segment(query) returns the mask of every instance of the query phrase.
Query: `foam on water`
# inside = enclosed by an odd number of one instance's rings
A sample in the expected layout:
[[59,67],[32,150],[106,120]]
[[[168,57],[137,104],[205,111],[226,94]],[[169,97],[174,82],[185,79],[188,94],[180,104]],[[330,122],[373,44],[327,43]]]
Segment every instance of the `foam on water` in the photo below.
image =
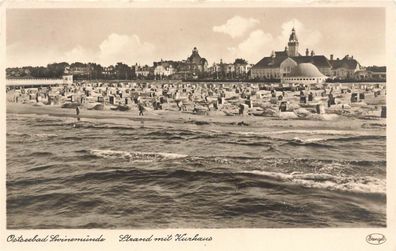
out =
[[298,137],[294,137],[293,140],[294,141],[298,143],[312,143],[324,141],[327,139],[321,138],[316,138],[302,139]]
[[316,129],[310,130],[304,130],[300,129],[302,130],[285,130],[275,131],[255,132],[240,132],[236,131],[231,133],[245,135],[247,136],[252,135],[258,135],[258,136],[262,135],[267,136],[265,135],[269,135],[280,134],[278,135],[287,134],[293,134],[314,135],[335,135],[333,136],[342,135],[351,135],[356,136],[367,135],[371,135],[371,132],[359,131],[353,130],[314,130]]
[[361,135],[359,136],[337,137],[325,138],[309,138],[303,139],[298,137],[294,137],[291,141],[295,143],[309,144],[310,143],[328,142],[333,141],[338,142],[359,141],[375,139],[384,139],[386,138],[385,134],[384,136],[378,135]]
[[43,133],[31,134],[16,132],[12,132],[8,133],[7,131],[7,136],[15,136],[32,137],[37,137],[41,138],[50,137],[56,137],[59,135],[52,133]]
[[188,155],[174,153],[156,152],[135,152],[121,151],[105,149],[106,150],[102,150],[92,149],[94,150],[89,150],[90,154],[91,154],[97,157],[115,159],[122,158],[134,160],[139,159],[147,159],[151,160],[160,159],[175,159],[184,158],[188,156]]
[[41,134],[35,134],[32,136],[41,137],[57,137],[58,135],[57,134],[53,134],[47,133],[48,134],[44,133],[39,133]]
[[343,191],[361,193],[378,193],[385,194],[386,190],[386,180],[380,179],[373,177],[360,177],[356,178],[348,176],[337,176],[328,174],[308,173],[297,172],[287,173],[272,172],[268,171],[256,170],[250,171],[244,171],[241,173],[248,173],[265,176],[271,178],[282,181],[288,182],[310,188],[314,188]]

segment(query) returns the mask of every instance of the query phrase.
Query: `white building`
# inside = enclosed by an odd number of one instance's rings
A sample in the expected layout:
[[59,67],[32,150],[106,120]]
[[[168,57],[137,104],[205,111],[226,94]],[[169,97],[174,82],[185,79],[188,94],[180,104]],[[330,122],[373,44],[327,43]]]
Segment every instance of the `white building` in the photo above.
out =
[[296,65],[291,61],[285,60],[287,62],[283,62],[281,66],[281,71],[283,71],[283,75],[281,77],[281,83],[290,84],[302,84],[306,85],[313,84],[322,84],[326,82],[327,77],[319,71],[317,67],[311,63],[303,63]]
[[150,75],[150,70],[151,70],[149,66],[145,65],[146,66],[141,66],[137,64],[134,66],[135,74],[135,75],[139,77],[139,76],[148,77],[146,76]]
[[165,65],[164,65],[160,64],[162,65],[157,65],[154,69],[154,75],[165,76],[169,76],[175,73],[175,69],[173,68],[171,64]]

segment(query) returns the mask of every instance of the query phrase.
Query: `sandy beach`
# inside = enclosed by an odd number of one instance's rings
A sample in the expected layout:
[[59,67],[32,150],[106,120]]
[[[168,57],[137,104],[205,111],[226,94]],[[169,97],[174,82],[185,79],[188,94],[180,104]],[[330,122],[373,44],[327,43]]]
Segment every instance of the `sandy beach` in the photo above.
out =
[[[189,123],[199,125],[211,124],[222,125],[233,125],[237,127],[247,127],[252,128],[269,127],[273,126],[275,130],[278,128],[296,128],[307,129],[311,128],[334,129],[359,129],[363,127],[370,128],[381,128],[385,129],[386,125],[385,119],[377,118],[367,120],[340,116],[332,117],[329,119],[318,116],[308,119],[294,118],[294,119],[278,117],[242,116],[225,116],[220,111],[220,117],[218,112],[209,112],[208,115],[198,115],[187,112],[171,111],[147,111],[144,117],[138,116],[138,109],[123,112],[107,110],[108,111],[82,110],[79,116],[81,120],[88,119],[97,119],[101,120],[112,119],[120,119],[136,121],[161,121],[171,123]],[[77,118],[74,109],[65,109],[58,106],[51,106],[30,104],[7,103],[7,113],[12,114],[38,114],[60,117]]]

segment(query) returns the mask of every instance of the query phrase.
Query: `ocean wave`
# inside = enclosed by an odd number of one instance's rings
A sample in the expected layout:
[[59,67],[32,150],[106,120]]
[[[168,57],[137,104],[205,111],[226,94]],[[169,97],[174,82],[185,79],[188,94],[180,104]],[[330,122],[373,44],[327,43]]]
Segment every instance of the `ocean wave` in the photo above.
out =
[[38,137],[56,137],[59,135],[55,134],[45,133],[42,133],[38,134],[33,134],[33,136]]
[[292,141],[300,143],[313,143],[317,142],[326,141],[326,139],[320,138],[316,138],[302,139],[298,137],[296,137],[292,139]]
[[8,132],[7,131],[6,136],[28,136],[29,134],[17,132]]
[[367,133],[365,132],[354,131],[344,130],[285,130],[281,131],[277,131],[269,132],[267,133],[274,134],[301,134],[308,135],[306,134],[313,135],[335,135],[333,136],[340,135],[352,135],[356,136],[363,135],[367,135]]
[[335,147],[332,145],[328,143],[337,142],[350,142],[355,141],[376,140],[386,140],[386,136],[382,135],[360,135],[358,136],[343,137],[331,138],[312,138],[302,139],[298,137],[294,137],[294,138],[290,140],[285,140],[289,143],[295,145],[306,145],[322,147]]
[[341,141],[343,142],[352,141],[371,140],[386,140],[386,136],[384,135],[360,135],[358,136],[343,137],[335,138],[330,138],[325,140],[328,141]]
[[42,152],[33,152],[27,156],[38,157],[48,157],[53,155],[53,153],[49,152],[45,152],[46,151]]
[[238,162],[243,161],[264,161],[268,163],[286,164],[290,165],[300,163],[304,165],[311,163],[316,165],[325,164],[335,164],[335,163],[343,165],[351,164],[355,165],[364,166],[383,165],[386,166],[386,160],[355,160],[333,159],[328,159],[322,158],[318,159],[314,158],[293,158],[271,157],[266,157],[246,156],[224,155],[222,156],[199,156],[189,157],[192,159],[205,160],[209,161],[213,161],[217,159],[223,159],[229,161],[234,161]]
[[313,135],[320,135],[337,136],[341,135],[356,136],[376,136],[369,133],[370,132],[359,131],[353,130],[355,131],[345,130],[284,130],[280,131],[276,131],[254,132],[248,131],[246,132],[234,131],[230,133],[237,134],[247,136],[261,136],[276,135],[291,134],[296,135],[294,134]]
[[76,122],[75,120],[71,121],[72,120],[68,120],[66,121],[54,122],[48,123],[47,121],[43,121],[37,124],[32,125],[35,127],[56,127],[67,128],[69,127],[86,129],[99,130],[107,130],[105,129],[114,130],[121,130],[125,131],[130,130],[136,130],[136,128],[129,126],[114,125],[100,124],[88,121],[82,121]]
[[91,124],[79,124],[79,127],[82,127],[88,129],[97,129],[101,130],[105,129],[114,130],[136,130],[136,128],[134,127],[128,126],[124,126],[106,125],[96,125],[89,123]]
[[98,150],[95,149],[87,151],[90,152],[88,153],[96,157],[111,159],[120,159],[120,158],[132,160],[161,160],[178,159],[187,157],[188,155],[174,153],[156,152],[130,152],[126,151],[108,150]]
[[365,123],[360,127],[370,129],[380,129],[378,128],[384,129],[386,128],[386,124],[384,123]]
[[49,165],[44,165],[36,166],[27,170],[28,172],[33,171],[42,171],[47,169],[56,168],[59,166],[55,164],[47,164]]
[[386,181],[378,178],[365,176],[365,177],[337,176],[329,174],[321,173],[304,173],[300,172],[284,173],[266,171],[258,170],[254,170],[250,171],[244,171],[241,173],[259,175],[278,180],[288,182],[310,188],[328,189],[329,190],[343,191],[361,193],[376,193],[385,194],[386,188]]
[[36,137],[43,138],[48,137],[46,138],[51,137],[55,137],[59,136],[57,134],[49,133],[30,134],[25,133],[13,132],[8,132],[7,131],[6,136],[14,136],[31,137]]
[[[233,134],[240,135],[247,138],[252,138],[252,142],[247,144],[255,145],[261,140],[266,140],[272,142],[277,142],[284,143],[292,145],[301,145],[317,147],[335,147],[331,143],[340,142],[347,142],[360,141],[373,140],[386,141],[386,135],[376,135],[364,133],[357,133],[353,134],[348,131],[325,131],[323,130],[310,132],[305,130],[303,131],[295,131],[269,132],[230,132]],[[271,134],[277,135],[288,134],[293,134],[293,137],[294,138],[276,137]],[[299,132],[309,136],[306,138],[295,136],[294,135],[299,134],[294,132]],[[238,144],[240,141],[242,145],[246,144],[239,140],[234,143]],[[317,135],[317,137],[309,137],[311,135]]]
[[287,140],[287,143],[291,145],[302,146],[306,146],[321,147],[330,148],[334,147],[334,146],[324,143],[328,140],[327,139],[317,138],[305,139],[301,139],[297,137],[294,138],[290,140]]

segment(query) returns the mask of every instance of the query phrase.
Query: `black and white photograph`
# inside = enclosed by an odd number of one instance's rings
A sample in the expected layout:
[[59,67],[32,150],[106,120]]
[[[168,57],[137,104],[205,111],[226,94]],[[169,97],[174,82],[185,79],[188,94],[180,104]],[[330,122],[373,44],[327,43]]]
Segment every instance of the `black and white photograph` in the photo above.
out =
[[387,228],[387,90],[386,7],[207,7],[201,8],[179,7],[153,8],[10,8],[6,10],[5,78],[6,168],[6,230],[57,229],[210,229]]

